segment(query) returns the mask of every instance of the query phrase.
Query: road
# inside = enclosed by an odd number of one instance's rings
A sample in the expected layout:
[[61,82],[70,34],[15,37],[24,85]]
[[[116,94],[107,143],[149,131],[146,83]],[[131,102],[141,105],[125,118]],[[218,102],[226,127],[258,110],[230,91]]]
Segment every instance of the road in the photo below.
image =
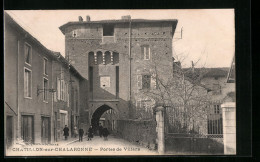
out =
[[99,137],[100,136],[95,136],[91,141],[87,141],[87,138],[83,139],[83,141],[81,142],[75,142],[67,146],[79,148],[83,148],[88,149],[85,153],[87,154],[85,155],[157,155],[157,152],[155,151],[149,150],[149,149],[142,146],[133,144],[127,141],[113,136],[109,136],[107,141],[104,141],[104,139]]

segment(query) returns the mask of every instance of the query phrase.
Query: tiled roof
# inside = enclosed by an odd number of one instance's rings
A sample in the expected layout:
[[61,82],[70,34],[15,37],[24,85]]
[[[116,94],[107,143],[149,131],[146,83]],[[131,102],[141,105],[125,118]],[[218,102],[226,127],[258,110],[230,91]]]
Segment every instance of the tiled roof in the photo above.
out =
[[194,68],[194,74],[191,68],[183,68],[183,70],[186,76],[188,77],[192,77],[192,76],[197,78],[198,77],[226,77],[228,73],[229,68]]

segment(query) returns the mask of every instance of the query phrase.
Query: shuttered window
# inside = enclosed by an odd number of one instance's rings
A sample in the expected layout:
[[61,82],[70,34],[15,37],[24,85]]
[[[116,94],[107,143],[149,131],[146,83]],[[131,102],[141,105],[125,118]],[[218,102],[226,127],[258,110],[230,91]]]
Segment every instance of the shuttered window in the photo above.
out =
[[32,83],[31,70],[30,70],[26,68],[25,67],[24,76],[24,94],[26,98],[30,98],[32,97],[31,93]]
[[141,47],[142,59],[145,60],[150,60],[150,47],[147,45],[145,45]]
[[44,78],[43,79],[43,91],[44,89],[43,94],[43,100],[46,101],[47,101],[48,93],[48,89],[47,91],[48,87],[48,79]]
[[67,107],[71,106],[70,105],[69,91],[69,84],[67,84],[67,95],[66,93],[67,97]]
[[57,79],[57,99],[60,100],[61,98],[61,81],[58,77]]

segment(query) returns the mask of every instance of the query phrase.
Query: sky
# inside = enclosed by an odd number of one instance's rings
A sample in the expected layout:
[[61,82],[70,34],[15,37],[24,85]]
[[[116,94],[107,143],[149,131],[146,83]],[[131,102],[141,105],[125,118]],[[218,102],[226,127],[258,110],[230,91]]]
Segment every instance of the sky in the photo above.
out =
[[[179,9],[177,10],[7,10],[7,13],[19,24],[26,30],[29,32],[45,46],[51,50],[59,52],[64,56],[65,52],[65,37],[59,29],[59,27],[68,22],[73,21],[78,21],[78,16],[81,16],[85,22],[87,14],[90,16],[92,21],[114,19],[121,19],[121,16],[130,15],[132,19],[178,19],[178,22],[175,34],[173,38],[173,56],[177,61],[181,61],[183,67],[191,67],[191,61],[193,61],[196,67],[230,67],[232,59],[235,53],[235,42],[234,9]],[[181,29],[183,29],[181,39]]]

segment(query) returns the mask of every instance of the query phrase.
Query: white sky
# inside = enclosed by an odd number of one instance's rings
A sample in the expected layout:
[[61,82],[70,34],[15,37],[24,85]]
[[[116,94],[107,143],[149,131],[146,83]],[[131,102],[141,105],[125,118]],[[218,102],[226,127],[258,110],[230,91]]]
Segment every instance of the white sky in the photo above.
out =
[[176,32],[180,32],[183,26],[183,39],[175,39],[180,37],[179,33],[175,33],[173,45],[174,51],[173,55],[182,62],[183,67],[191,67],[191,61],[198,62],[195,67],[229,67],[235,51],[235,42],[234,11],[233,9],[207,9],[209,10],[195,9],[192,10],[188,9],[186,10],[9,10],[7,11],[23,28],[29,32],[50,50],[60,52],[63,56],[65,53],[65,37],[59,29],[60,26],[70,21],[78,21],[78,16],[82,16],[84,21],[86,20],[86,15],[89,15],[93,21],[97,20],[112,19],[121,19],[121,16],[130,15],[132,19],[178,19],[178,22]]

